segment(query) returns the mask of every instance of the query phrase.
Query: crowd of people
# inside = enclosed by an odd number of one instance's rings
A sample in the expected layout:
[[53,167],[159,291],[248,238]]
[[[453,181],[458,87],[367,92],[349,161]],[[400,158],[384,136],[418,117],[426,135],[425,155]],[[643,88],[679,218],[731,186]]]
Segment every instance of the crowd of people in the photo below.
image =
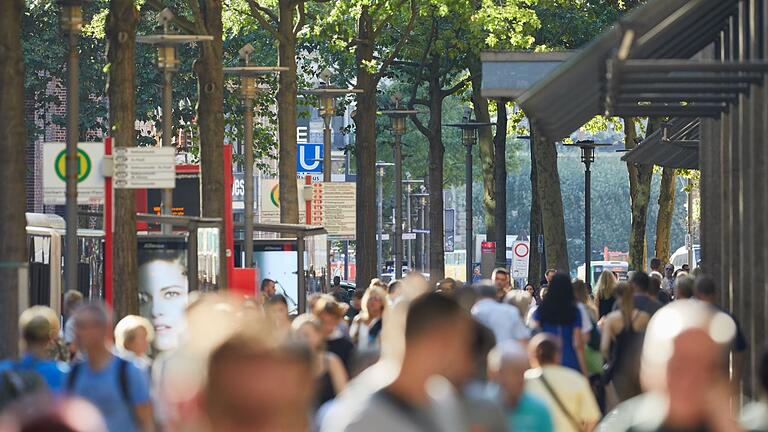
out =
[[[62,316],[46,306],[33,306],[19,316],[21,358],[0,362],[0,431],[268,431],[373,432],[528,431],[532,432],[645,431],[715,431],[768,430],[768,405],[758,402],[745,409],[741,420],[731,406],[736,397],[746,345],[737,320],[715,305],[716,285],[706,276],[687,273],[653,259],[650,273],[630,272],[625,281],[605,270],[593,286],[550,269],[541,281],[517,288],[504,267],[494,270],[491,279],[465,284],[448,278],[432,285],[418,273],[387,283],[375,278],[368,287],[347,291],[336,281],[328,293],[315,293],[307,299],[307,312],[292,317],[287,300],[266,279],[255,299],[231,298],[224,294],[193,295],[186,309],[187,329],[175,349],[156,354],[152,347],[156,328],[145,318],[129,314],[115,323],[103,304],[85,302],[77,292],[67,292]],[[768,356],[764,356],[762,383],[768,390]]]

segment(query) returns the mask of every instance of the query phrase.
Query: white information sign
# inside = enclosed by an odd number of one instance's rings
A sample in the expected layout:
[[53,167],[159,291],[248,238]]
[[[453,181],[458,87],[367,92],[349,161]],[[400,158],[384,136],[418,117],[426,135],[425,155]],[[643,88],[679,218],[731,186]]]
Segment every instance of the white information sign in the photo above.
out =
[[329,183],[319,183],[313,184],[312,205],[312,224],[324,226],[330,236],[337,238],[354,239],[356,231],[356,185],[352,182],[333,182]]
[[[78,143],[78,204],[96,204],[103,203],[105,188],[104,178],[102,174],[102,168],[104,161],[104,143],[98,142]],[[56,143],[43,143],[43,200],[46,205],[62,205],[66,203],[66,143],[54,142]]]
[[[260,195],[259,199],[260,219],[260,223],[280,223],[280,202],[279,179],[260,179]],[[299,182],[297,179],[299,224],[306,224],[306,203],[304,196],[303,189],[305,185],[303,180]]]
[[528,241],[516,241],[513,243],[512,252],[513,252],[511,270],[513,278],[525,278],[528,274],[530,254],[530,246]]
[[170,189],[175,188],[176,175],[175,170],[175,149],[171,147],[119,147],[114,149],[114,165],[113,184],[116,189]]

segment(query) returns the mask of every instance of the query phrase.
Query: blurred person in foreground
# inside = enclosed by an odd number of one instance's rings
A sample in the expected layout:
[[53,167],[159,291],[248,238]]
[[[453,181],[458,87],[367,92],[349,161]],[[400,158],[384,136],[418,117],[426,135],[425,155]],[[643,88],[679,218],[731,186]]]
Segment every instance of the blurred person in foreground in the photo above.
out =
[[732,321],[735,328],[735,334],[730,346],[731,360],[731,364],[724,366],[727,371],[730,365],[731,375],[730,380],[733,394],[738,394],[739,388],[741,381],[743,370],[747,360],[747,351],[749,347],[746,337],[738,320],[728,311],[717,305],[717,301],[718,291],[714,279],[708,276],[703,275],[695,278],[694,289],[696,299],[705,303],[715,310],[722,312]]
[[135,315],[128,315],[119,321],[114,330],[115,342],[115,347],[118,353],[123,359],[131,361],[141,370],[148,374],[152,363],[151,359],[147,354],[151,345],[154,335],[154,329],[151,323],[145,318]]
[[436,286],[436,291],[445,294],[450,295],[463,284],[459,282],[452,278],[446,278],[439,281]]
[[735,325],[727,315],[701,302],[689,300],[682,300],[671,303],[660,310],[651,319],[647,329],[641,357],[641,381],[645,393],[621,404],[604,418],[598,427],[598,431],[613,432],[668,432],[728,432],[740,430],[730,413],[728,377],[724,365],[727,360],[728,347],[735,334]]
[[505,303],[500,303],[496,300],[499,292],[499,286],[486,280],[479,282],[473,286],[477,295],[477,301],[471,310],[472,317],[480,323],[492,330],[497,343],[509,340],[527,341],[530,336],[530,332],[524,323],[522,317],[518,308]]
[[346,369],[349,373],[352,358],[355,348],[354,344],[342,328],[346,326],[341,326],[346,309],[331,296],[327,295],[321,296],[312,309],[313,313],[321,322],[323,335],[326,341],[326,346],[328,351],[335,354],[340,358]]
[[264,310],[268,319],[270,319],[274,325],[275,329],[279,334],[279,336],[286,336],[290,333],[291,325],[291,317],[290,319],[288,304],[286,298],[280,294],[276,294],[267,300],[264,306]]
[[520,313],[521,318],[526,317],[531,307],[531,305],[535,303],[533,296],[529,291],[525,290],[512,290],[504,297],[504,302],[517,308]]
[[45,396],[38,396],[13,405],[0,414],[0,431],[5,432],[108,432],[107,426],[97,408],[85,400],[77,398],[52,398]]
[[[652,316],[654,314],[663,306],[657,299],[653,291],[651,283],[651,279],[649,275],[641,271],[635,271],[628,275],[629,283],[633,291],[633,298],[634,308],[640,311],[645,312]],[[618,304],[614,304],[613,311],[618,310]]]
[[334,354],[327,351],[322,333],[321,323],[312,314],[303,314],[295,319],[292,326],[295,336],[309,346],[313,359],[313,371],[316,395],[314,408],[317,409],[325,403],[333,399],[344,389],[348,381],[348,375],[341,360]]
[[77,348],[75,339],[74,314],[77,309],[83,304],[83,294],[76,290],[69,290],[64,293],[63,312],[63,322],[64,326],[63,335],[63,342],[67,349],[68,357],[63,361],[69,361],[73,359],[77,352]]
[[86,360],[73,365],[66,379],[66,389],[68,393],[84,398],[95,405],[104,417],[110,432],[154,431],[154,423],[147,378],[134,364],[115,355],[111,352],[110,336],[112,332],[112,324],[107,311],[101,304],[86,304],[77,311],[74,318],[77,344],[86,356]]
[[512,290],[511,279],[508,270],[504,267],[497,267],[492,271],[491,279],[496,287],[497,291],[497,299],[502,300],[506,294]]
[[585,338],[583,332],[585,324],[575,298],[573,285],[568,274],[558,273],[553,276],[546,295],[543,299],[541,304],[533,314],[531,326],[543,332],[558,336],[561,341],[562,353],[558,357],[564,366],[571,368],[588,376],[584,349],[585,345]]
[[363,305],[362,301],[365,294],[366,290],[362,289],[356,289],[352,294],[349,305],[350,305],[345,315],[345,319],[350,325],[357,315],[362,311]]
[[649,313],[635,309],[632,288],[625,282],[620,282],[615,290],[619,309],[608,314],[604,319],[602,325],[602,339],[600,345],[600,349],[606,364],[603,378],[606,383],[610,383],[611,388],[619,402],[624,401],[640,394],[641,390],[639,378],[639,357],[643,341],[644,333],[650,319]]
[[34,306],[22,312],[19,318],[19,326],[21,337],[22,354],[19,360],[8,360],[0,362],[0,410],[15,400],[41,394],[46,395],[50,392],[57,394],[63,392],[66,373],[70,369],[65,363],[51,359],[49,355],[49,348],[54,338],[58,338],[57,330],[52,327],[47,315],[47,310],[54,312],[45,306]]
[[350,335],[358,350],[363,351],[374,349],[378,349],[380,345],[380,338],[383,327],[383,316],[387,307],[387,294],[385,290],[376,286],[372,286],[367,290],[363,296],[361,313],[357,315],[350,327]]
[[489,379],[498,385],[499,396],[506,412],[507,424],[507,430],[512,431],[541,432],[554,432],[554,427],[549,408],[545,401],[525,390],[525,371],[529,369],[528,355],[523,345],[515,341],[508,341],[499,344],[490,351],[487,358]]
[[530,362],[533,368],[525,372],[525,382],[526,390],[546,401],[552,415],[556,432],[588,432],[592,431],[600,418],[601,414],[588,380],[572,368],[561,366],[561,351],[560,340],[552,334],[542,333],[533,337],[528,346]]
[[309,430],[310,414],[314,401],[314,387],[307,384],[313,382],[312,355],[305,345],[291,342],[275,336],[263,328],[250,326],[232,334],[210,356],[207,368],[207,379],[202,400],[208,430],[212,432],[302,432]]
[[326,419],[320,430],[327,432],[383,431],[416,432],[432,431],[439,432],[467,431],[460,403],[449,380],[461,379],[471,373],[472,363],[470,348],[472,341],[472,319],[452,298],[436,293],[429,293],[416,298],[410,304],[405,323],[405,347],[402,356],[402,365],[394,380],[379,390],[356,401],[348,400]]
[[674,291],[674,299],[677,300],[691,299],[694,298],[695,279],[686,274],[682,274],[675,278]]
[[745,430],[757,432],[768,431],[768,343],[763,348],[759,361],[758,376],[761,393],[761,397],[757,400],[745,406],[741,413],[740,421],[742,426]]

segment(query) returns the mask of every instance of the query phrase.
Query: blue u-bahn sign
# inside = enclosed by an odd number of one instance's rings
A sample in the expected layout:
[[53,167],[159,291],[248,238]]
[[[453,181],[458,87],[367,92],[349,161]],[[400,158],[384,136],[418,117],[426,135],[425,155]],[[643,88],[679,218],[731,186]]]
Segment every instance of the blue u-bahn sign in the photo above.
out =
[[297,173],[302,173],[306,174],[313,173],[322,173],[323,171],[322,161],[324,154],[323,144],[319,143],[298,143],[297,162]]

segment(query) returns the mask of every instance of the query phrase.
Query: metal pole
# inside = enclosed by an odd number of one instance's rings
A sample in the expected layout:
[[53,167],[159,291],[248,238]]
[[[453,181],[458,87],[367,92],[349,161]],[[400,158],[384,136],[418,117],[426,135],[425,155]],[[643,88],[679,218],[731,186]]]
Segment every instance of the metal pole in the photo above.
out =
[[253,169],[254,165],[253,140],[253,100],[249,95],[244,98],[245,111],[244,115],[245,123],[245,143],[244,154],[245,158],[244,175],[245,179],[244,184],[245,191],[244,204],[244,217],[245,219],[244,232],[245,268],[251,268],[254,266],[253,257],[253,247],[254,193]]
[[401,142],[401,137],[400,133],[395,133],[394,153],[395,199],[395,237],[393,242],[395,267],[395,279],[402,279],[402,257],[403,253],[402,244],[402,165]]
[[472,141],[465,143],[466,149],[465,176],[466,180],[466,195],[465,199],[466,217],[466,238],[465,242],[466,246],[466,280],[471,280],[473,265],[473,228],[472,183],[472,177],[473,173],[472,166]]
[[[173,109],[172,82],[172,72],[166,68],[163,71],[162,104],[162,147],[172,147]],[[173,201],[173,189],[163,189],[161,201],[161,215],[172,215]],[[169,224],[162,224],[162,234],[171,234],[173,227]]]
[[591,263],[591,171],[590,166],[591,162],[588,158],[584,160],[585,168],[585,282],[590,287],[592,283],[591,278],[592,278]]
[[[407,186],[407,190],[406,211],[406,228],[408,233],[412,233],[412,224],[411,201],[411,186],[410,182]],[[414,267],[412,259],[412,242],[410,238],[406,242],[406,260],[408,269],[412,271]]]
[[[324,183],[331,183],[331,149],[332,145],[331,140],[331,130],[332,112],[325,112],[323,116],[324,120],[323,138],[324,140],[323,171],[323,179]],[[331,256],[331,241],[327,239],[326,244],[327,255],[326,253],[327,283],[326,287],[330,288],[332,283]],[[323,103],[323,107],[330,104]]]
[[79,162],[77,145],[79,134],[78,128],[79,108],[79,54],[77,48],[77,31],[69,28],[68,33],[69,52],[68,63],[67,124],[66,159],[66,246],[65,265],[65,286],[67,290],[78,290],[78,263],[79,259],[77,231],[78,227],[78,198],[77,183],[79,175]]
[[692,271],[695,265],[694,259],[693,238],[693,199],[692,180],[689,178],[687,181],[688,185],[687,202],[687,240],[686,245],[688,249],[687,252],[689,267]]
[[297,269],[298,291],[298,313],[301,314],[306,311],[306,302],[307,298],[306,291],[306,281],[304,269],[304,251],[305,247],[304,242],[304,237],[300,235],[297,238]]
[[421,198],[420,221],[420,227],[422,231],[421,235],[422,239],[420,247],[421,265],[421,269],[422,273],[425,273],[428,267],[427,250],[427,245],[428,239],[427,234],[424,230],[426,229],[426,219],[427,215],[426,208],[426,200],[423,198]]
[[378,174],[379,180],[377,190],[377,241],[377,269],[376,274],[379,275],[383,267],[383,190],[383,168],[379,168]]
[[198,225],[194,222],[190,224],[189,229],[187,247],[187,269],[188,287],[190,291],[197,291],[199,287],[198,250]]

